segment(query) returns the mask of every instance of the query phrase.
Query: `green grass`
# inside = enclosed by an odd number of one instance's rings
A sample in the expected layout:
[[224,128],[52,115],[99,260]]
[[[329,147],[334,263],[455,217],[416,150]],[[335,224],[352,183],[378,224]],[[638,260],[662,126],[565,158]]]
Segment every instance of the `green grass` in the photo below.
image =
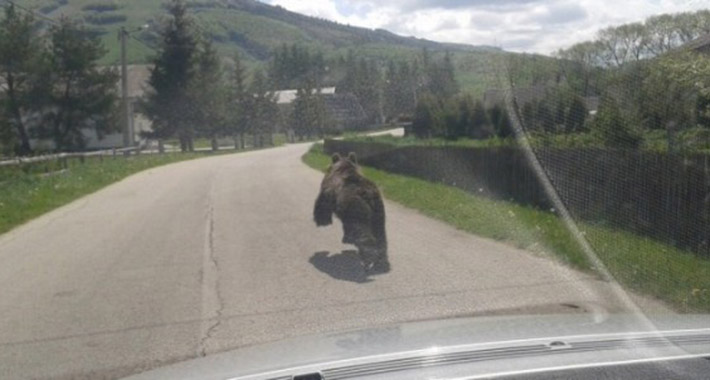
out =
[[[502,241],[533,252],[553,254],[557,259],[572,267],[586,271],[593,271],[582,249],[560,219],[552,213],[503,201],[498,201],[474,195],[455,188],[410,177],[393,174],[363,166],[364,174],[378,184],[386,198],[419,211],[426,215],[447,223],[461,230],[484,237]],[[710,261],[661,243],[629,233],[584,223],[578,224],[597,254],[617,279],[628,288],[663,301],[679,312],[710,312]],[[322,171],[329,165],[330,158],[322,152],[322,145],[316,144],[303,158],[305,164]]]
[[[418,139],[412,136],[406,137],[395,137],[390,135],[378,136],[352,136],[346,135],[347,140],[360,142],[389,144],[397,147],[416,146],[461,147],[485,148],[492,147],[510,147],[517,146],[517,141],[513,138],[504,139],[496,137],[485,139],[478,139],[462,138],[455,140],[449,140],[442,138]],[[577,148],[601,148],[605,147],[590,133],[580,133],[576,134],[560,134],[556,135],[546,134],[534,134],[530,136],[529,142],[534,147]],[[710,153],[710,131],[697,128],[683,131],[676,136],[678,147],[683,153]],[[640,149],[644,151],[661,152],[668,152],[668,146],[666,131],[647,131],[644,136],[642,145]]]
[[353,135],[345,135],[344,137],[349,141],[390,144],[397,147],[418,146],[472,147],[489,147],[516,146],[515,139],[508,139],[494,138],[479,140],[475,139],[463,138],[456,140],[449,140],[442,138],[419,139],[412,136],[404,137],[397,137],[390,135],[371,136]]
[[[167,164],[199,158],[206,157],[206,153],[173,153],[160,155],[143,155],[127,157],[119,156],[115,158],[106,157],[102,160],[95,158],[88,159],[82,164],[78,159],[69,161],[68,170],[50,175],[36,174],[37,165],[26,173],[18,168],[13,171],[4,170],[0,176],[0,235],[36,217],[88,194],[92,193],[108,185],[121,180],[132,174],[151,168]],[[51,169],[55,171],[58,167],[56,163],[50,163]]]

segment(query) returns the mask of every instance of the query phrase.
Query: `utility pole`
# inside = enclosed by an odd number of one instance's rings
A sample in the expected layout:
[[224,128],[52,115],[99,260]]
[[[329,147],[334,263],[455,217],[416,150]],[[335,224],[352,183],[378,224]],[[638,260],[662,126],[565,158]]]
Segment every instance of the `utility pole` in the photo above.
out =
[[128,34],[124,26],[119,31],[119,37],[121,49],[121,76],[122,96],[123,126],[123,142],[124,148],[130,148],[133,144],[133,138],[131,128],[131,118],[130,105],[128,99],[128,80],[126,52],[126,41]]

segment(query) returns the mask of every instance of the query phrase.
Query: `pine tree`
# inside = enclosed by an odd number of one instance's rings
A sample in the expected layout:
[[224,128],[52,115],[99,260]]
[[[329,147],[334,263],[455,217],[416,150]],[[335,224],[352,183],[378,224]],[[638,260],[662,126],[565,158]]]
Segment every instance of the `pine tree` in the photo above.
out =
[[4,8],[4,18],[0,23],[0,78],[4,85],[3,94],[0,98],[0,138],[3,145],[10,147],[19,155],[25,155],[31,153],[29,126],[25,122],[26,115],[33,112],[40,112],[42,95],[47,88],[42,88],[42,76],[45,72],[44,67],[45,62],[39,36],[34,26],[35,22],[34,17],[28,13],[23,16],[18,13],[14,5],[10,4]]
[[496,131],[497,136],[504,138],[515,136],[515,133],[512,122],[508,113],[505,109],[503,109],[500,117],[497,124]]
[[278,112],[276,94],[270,90],[271,87],[262,69],[257,69],[253,74],[249,90],[251,97],[249,104],[250,108],[250,116],[249,120],[252,134],[254,137],[254,145],[261,148],[267,144],[273,145],[273,139],[274,125],[276,122],[276,116]]
[[417,85],[418,81],[417,77],[418,71],[415,61],[411,67],[406,61],[402,61],[398,68],[398,80],[400,84],[400,93],[398,107],[401,113],[410,115],[412,114],[417,103],[418,89]]
[[565,125],[566,117],[566,101],[562,96],[558,96],[556,100],[556,104],[554,121],[556,129],[561,128]]
[[227,114],[227,90],[223,83],[223,72],[219,58],[215,49],[210,41],[203,41],[197,56],[197,67],[196,72],[189,87],[190,103],[193,109],[193,121],[200,134],[210,139],[213,151],[219,150],[217,138],[226,132]]
[[51,110],[46,116],[48,122],[44,124],[40,131],[41,135],[52,138],[58,151],[83,149],[86,144],[82,130],[91,128],[101,135],[118,129],[118,110],[117,105],[118,97],[116,85],[119,77],[115,71],[99,68],[98,60],[102,58],[106,51],[97,37],[93,37],[77,23],[63,17],[58,24],[50,29],[50,45],[49,49],[51,73],[49,95]]
[[474,103],[472,99],[469,95],[458,98],[458,117],[456,133],[457,137],[466,137],[473,121],[473,112],[474,114],[473,105]]
[[423,95],[419,101],[415,109],[413,120],[412,131],[417,138],[430,138],[437,134],[442,128],[441,109],[437,99],[429,95]]
[[514,135],[511,122],[507,112],[503,107],[496,103],[489,111],[489,119],[491,122],[496,135],[501,138],[506,138]]
[[417,87],[422,89],[422,91],[443,99],[448,99],[456,95],[460,90],[455,78],[455,67],[453,63],[453,58],[451,54],[447,52],[442,61],[437,61],[432,58],[427,49],[423,49],[420,60],[422,65],[421,71],[417,73],[419,77]]
[[555,132],[555,128],[554,119],[552,113],[550,109],[545,102],[538,102],[537,106],[535,118],[537,121],[539,129],[540,128],[547,133],[551,133]]
[[151,88],[143,105],[143,111],[152,121],[153,132],[148,136],[160,140],[165,139],[177,134],[182,151],[193,150],[194,127],[191,122],[191,109],[188,88],[195,74],[194,69],[194,62],[197,51],[197,45],[191,21],[187,15],[187,7],[183,0],[172,0],[168,7],[170,18],[160,31],[161,38],[158,55],[154,59],[149,82]]
[[635,129],[621,111],[618,106],[615,99],[611,96],[605,96],[601,101],[600,109],[592,125],[592,134],[604,145],[611,148],[634,149],[638,147],[642,141],[642,137],[639,132]]
[[343,93],[355,93],[356,89],[356,83],[358,79],[358,66],[353,50],[349,50],[346,58],[345,65],[345,74],[342,80],[338,84],[337,91]]
[[320,88],[316,88],[316,79],[312,78],[305,81],[303,85],[297,90],[296,99],[294,100],[292,112],[290,116],[290,123],[295,132],[300,138],[323,137],[326,133],[331,132],[331,121],[326,109],[325,104],[322,97]]
[[292,104],[293,108],[289,117],[289,123],[290,127],[294,132],[296,136],[300,139],[306,138],[309,134],[307,119],[308,111],[308,106],[309,106],[307,98],[311,95],[303,88],[297,89],[295,98]]
[[235,149],[245,149],[245,134],[248,128],[250,106],[249,102],[251,97],[248,91],[246,81],[246,70],[239,54],[235,54],[230,83],[228,107],[228,111],[229,118],[226,125],[228,134],[235,137],[238,142],[235,142]]
[[455,67],[453,61],[453,57],[450,52],[446,52],[446,53],[438,71],[439,75],[437,79],[440,89],[440,96],[444,98],[451,98],[459,92],[459,87],[455,77]]
[[395,62],[389,59],[385,73],[385,87],[384,91],[385,113],[388,118],[396,118],[401,113],[399,104],[400,102],[400,96],[403,85],[400,80]]
[[522,121],[524,126],[527,131],[532,131],[536,129],[536,125],[535,110],[532,102],[528,102],[523,105],[521,111],[520,109]]
[[444,130],[443,137],[449,140],[455,140],[459,138],[460,123],[459,111],[458,101],[452,100],[445,103],[443,111],[443,124]]
[[480,100],[475,102],[472,113],[470,127],[468,134],[471,138],[481,139],[486,138],[490,136],[490,123],[483,104]]
[[584,125],[587,113],[586,107],[581,97],[575,96],[572,100],[566,118],[565,124],[566,132],[569,133],[581,132],[584,128]]
[[382,78],[377,65],[373,62],[369,62],[363,58],[356,62],[352,56],[349,56],[346,71],[346,75],[338,87],[338,92],[349,93],[353,93],[357,97],[367,116],[369,123],[373,124],[378,122],[383,114]]

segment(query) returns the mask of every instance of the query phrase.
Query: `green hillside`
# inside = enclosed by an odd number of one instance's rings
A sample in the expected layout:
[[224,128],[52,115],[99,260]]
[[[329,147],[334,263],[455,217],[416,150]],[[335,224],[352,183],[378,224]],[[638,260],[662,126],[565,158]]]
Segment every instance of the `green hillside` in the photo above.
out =
[[[416,38],[399,36],[384,30],[377,30],[348,26],[292,12],[280,7],[268,5],[254,0],[202,0],[187,2],[199,31],[213,40],[221,53],[227,58],[238,50],[250,65],[266,62],[270,57],[272,50],[284,43],[295,43],[321,50],[327,59],[345,56],[348,50],[354,50],[358,56],[380,59],[410,59],[425,47],[434,53],[446,51],[454,52],[458,69],[458,79],[464,90],[478,94],[494,83],[490,80],[493,60],[504,54],[498,49],[482,46],[440,43]],[[58,18],[63,15],[84,21],[89,28],[101,37],[109,52],[101,63],[114,65],[119,61],[118,29],[123,26],[132,31],[148,24],[148,29],[135,32],[128,43],[128,57],[130,63],[147,63],[150,58],[157,40],[156,30],[165,16],[162,0],[14,0],[18,4],[50,18]]]

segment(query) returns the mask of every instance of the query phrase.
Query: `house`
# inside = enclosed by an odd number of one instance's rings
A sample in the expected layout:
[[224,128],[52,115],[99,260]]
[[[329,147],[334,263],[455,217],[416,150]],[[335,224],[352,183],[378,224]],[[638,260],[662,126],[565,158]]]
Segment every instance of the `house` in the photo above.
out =
[[590,116],[596,116],[597,113],[599,108],[600,102],[600,97],[596,96],[588,96],[583,98],[584,104],[587,111]]
[[327,94],[323,95],[323,100],[326,108],[331,118],[335,123],[335,128],[340,131],[349,130],[355,130],[364,129],[367,125],[367,116],[363,108],[354,94],[348,93],[335,93],[333,94]]
[[[148,132],[152,131],[152,123],[147,117],[135,111],[137,104],[144,96],[148,87],[148,82],[150,78],[152,66],[148,65],[128,65],[127,69],[128,85],[128,95],[130,118],[130,122],[131,140],[136,144],[140,144],[145,141],[141,136],[144,132]],[[119,94],[120,96],[120,87]]]
[[[336,129],[340,131],[363,129],[367,126],[367,118],[365,112],[356,96],[350,93],[337,93],[335,87],[327,87],[320,89],[320,95],[323,101],[330,120],[334,122]],[[281,119],[284,123],[283,130],[289,130],[288,123],[288,118],[293,109],[293,102],[296,100],[297,90],[290,89],[275,92],[281,115]]]
[[[146,132],[151,130],[151,124],[150,120],[135,111],[136,105],[140,98],[144,95],[148,80],[150,76],[150,66],[146,65],[128,65],[128,98],[129,104],[131,140],[135,144],[140,144],[144,140],[140,137],[142,132]],[[108,134],[99,134],[94,128],[85,128],[82,132],[86,145],[86,150],[95,150],[117,148],[121,148],[124,146],[122,129]],[[47,139],[40,139],[34,138],[29,140],[31,147],[36,150],[54,150],[54,141]],[[29,115],[25,118],[28,125],[35,125],[41,122],[40,113],[33,115]],[[120,79],[117,85],[119,99],[121,95],[121,84]],[[113,69],[121,70],[120,68],[114,67]]]
[[[286,90],[276,91],[275,93],[277,101],[277,104],[282,105],[290,105],[296,98],[298,90],[294,89]],[[335,87],[327,87],[321,88],[320,95],[335,94]]]
[[[551,86],[540,86],[526,87],[513,89],[513,92],[517,106],[522,108],[526,104],[533,103],[544,98]],[[497,105],[505,108],[505,90],[495,89],[490,89],[484,92],[484,108],[489,109]],[[590,116],[596,115],[600,102],[600,98],[597,96],[588,96],[583,98],[584,104]]]
[[[150,132],[152,129],[152,122],[145,116],[136,112],[137,104],[144,95],[148,86],[148,82],[151,72],[151,65],[127,65],[129,116],[129,139],[135,145],[139,145],[145,142],[145,139],[141,137],[144,132]],[[102,149],[119,148],[123,147],[123,131],[121,130],[110,134],[99,136],[94,129],[89,129],[84,132],[87,143],[87,148],[91,150],[96,149]],[[121,83],[119,77],[118,88],[118,96],[121,97]],[[120,67],[112,67],[116,70],[120,73]]]

